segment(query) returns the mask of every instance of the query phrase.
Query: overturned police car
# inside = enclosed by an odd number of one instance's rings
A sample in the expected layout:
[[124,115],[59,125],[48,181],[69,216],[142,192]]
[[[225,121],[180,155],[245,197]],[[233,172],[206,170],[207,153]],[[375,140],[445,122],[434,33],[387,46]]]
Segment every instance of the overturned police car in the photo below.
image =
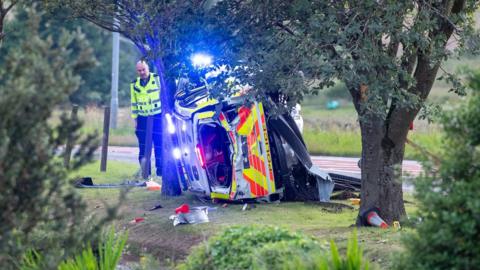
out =
[[214,199],[229,200],[256,200],[273,201],[281,199],[290,200],[311,200],[328,201],[335,185],[331,174],[323,171],[313,164],[295,120],[290,113],[276,114],[270,112],[271,105],[276,106],[272,101],[266,105],[258,101],[249,101],[242,95],[236,95],[218,100],[210,97],[208,84],[193,88],[180,87],[175,96],[173,115],[167,115],[167,121],[174,136],[174,146],[173,155],[176,160],[179,175],[184,188]]

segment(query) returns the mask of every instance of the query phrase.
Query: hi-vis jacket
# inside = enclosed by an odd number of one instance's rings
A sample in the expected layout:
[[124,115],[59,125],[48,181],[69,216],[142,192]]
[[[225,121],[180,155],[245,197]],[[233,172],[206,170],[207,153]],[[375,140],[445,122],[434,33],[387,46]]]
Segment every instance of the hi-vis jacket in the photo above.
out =
[[153,73],[150,73],[148,82],[145,86],[141,86],[140,79],[139,77],[130,84],[131,96],[131,112],[132,118],[137,118],[138,115],[143,116],[148,116],[157,114],[161,112],[160,87],[160,83],[158,75]]

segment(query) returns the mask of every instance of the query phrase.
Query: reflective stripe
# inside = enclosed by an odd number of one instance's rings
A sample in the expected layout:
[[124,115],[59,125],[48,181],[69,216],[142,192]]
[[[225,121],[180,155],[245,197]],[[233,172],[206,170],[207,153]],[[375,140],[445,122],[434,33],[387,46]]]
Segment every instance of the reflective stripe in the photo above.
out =
[[147,93],[151,93],[160,91],[160,89],[158,88],[154,89],[147,90]]
[[151,109],[150,112],[152,112],[161,111],[161,107],[156,107],[158,108]]
[[135,86],[133,87],[136,92],[140,93],[142,91]]
[[161,111],[161,107],[158,107],[153,109],[147,110],[136,110],[131,112],[133,113],[137,113],[143,115],[143,114],[145,115],[149,115],[150,113],[159,112]]
[[132,110],[132,114],[138,114],[140,111],[141,110]]
[[148,102],[143,102],[131,103],[131,106],[145,105],[152,104],[159,102],[160,102],[160,99],[159,99],[157,100],[156,100]]
[[216,113],[212,111],[208,111],[206,112],[198,113],[197,116],[198,114],[198,119],[203,119],[213,117],[213,115]]
[[211,192],[210,194],[212,199],[216,199],[215,198],[227,200],[229,199],[229,194],[218,193],[216,192]]

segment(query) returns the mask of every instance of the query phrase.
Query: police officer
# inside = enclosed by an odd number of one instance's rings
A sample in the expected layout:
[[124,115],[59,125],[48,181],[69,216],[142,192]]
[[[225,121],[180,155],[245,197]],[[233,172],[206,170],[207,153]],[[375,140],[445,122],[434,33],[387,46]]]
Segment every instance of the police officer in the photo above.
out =
[[[138,141],[139,149],[139,160],[142,170],[142,174],[144,178],[148,178],[151,174],[150,155],[152,150],[146,148],[146,141],[150,137],[154,147],[156,171],[156,176],[161,176],[162,172],[162,123],[161,116],[160,83],[158,75],[150,72],[148,64],[143,60],[139,60],[136,65],[136,69],[138,76],[130,85],[131,97],[131,107],[132,117],[135,122],[135,133]],[[147,134],[147,122],[152,121],[151,134]]]

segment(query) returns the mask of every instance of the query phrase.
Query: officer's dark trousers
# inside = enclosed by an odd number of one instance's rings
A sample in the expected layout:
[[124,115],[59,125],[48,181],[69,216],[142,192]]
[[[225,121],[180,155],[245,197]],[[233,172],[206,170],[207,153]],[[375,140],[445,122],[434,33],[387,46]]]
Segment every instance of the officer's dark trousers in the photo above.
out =
[[[137,116],[137,127],[135,133],[137,137],[139,148],[139,160],[142,170],[142,174],[145,178],[151,175],[151,148],[148,152],[146,146],[148,136],[150,136],[152,145],[154,149],[155,157],[156,173],[157,177],[162,175],[162,127],[161,114],[150,116]],[[147,134],[147,124],[148,118],[152,118],[152,134]]]

